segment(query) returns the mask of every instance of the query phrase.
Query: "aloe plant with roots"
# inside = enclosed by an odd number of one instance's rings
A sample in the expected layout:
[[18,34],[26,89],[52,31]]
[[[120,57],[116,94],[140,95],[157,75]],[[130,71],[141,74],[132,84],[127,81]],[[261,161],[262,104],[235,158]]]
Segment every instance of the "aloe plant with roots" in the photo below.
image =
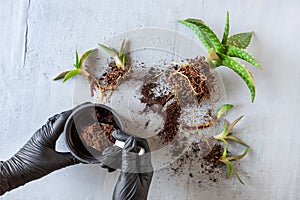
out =
[[125,71],[126,58],[124,50],[125,42],[125,38],[124,38],[121,44],[119,52],[113,48],[106,46],[102,44],[98,44],[101,48],[111,55],[114,59],[117,67],[122,70]]
[[237,73],[245,82],[249,89],[251,96],[252,103],[255,98],[255,84],[253,78],[251,74],[245,66],[239,61],[233,58],[238,58],[248,62],[253,65],[260,69],[261,69],[261,65],[257,62],[253,56],[245,50],[249,44],[252,38],[253,32],[247,32],[235,34],[229,37],[229,12],[227,12],[226,17],[226,21],[223,36],[221,41],[211,28],[205,24],[203,20],[190,18],[183,20],[177,20],[181,23],[193,30],[207,50],[208,52],[207,61],[212,68],[223,66],[228,67]]
[[249,150],[248,146],[241,155],[233,156],[227,156],[227,148],[225,147],[222,155],[219,159],[220,162],[224,163],[227,167],[227,177],[230,177],[232,171],[233,171],[235,175],[238,179],[240,182],[240,183],[244,184],[244,183],[241,179],[238,173],[238,172],[232,163],[232,161],[236,161],[243,158],[248,152]]
[[99,90],[100,86],[100,85],[97,79],[92,75],[84,68],[83,64],[86,59],[95,49],[91,49],[83,53],[79,60],[79,56],[77,50],[76,53],[76,57],[75,55],[76,60],[74,65],[74,69],[65,71],[56,76],[53,80],[55,81],[61,79],[63,79],[63,82],[65,82],[72,77],[79,75],[81,75],[85,77],[88,81],[90,85],[90,88],[91,96],[94,96],[94,91],[97,87]]

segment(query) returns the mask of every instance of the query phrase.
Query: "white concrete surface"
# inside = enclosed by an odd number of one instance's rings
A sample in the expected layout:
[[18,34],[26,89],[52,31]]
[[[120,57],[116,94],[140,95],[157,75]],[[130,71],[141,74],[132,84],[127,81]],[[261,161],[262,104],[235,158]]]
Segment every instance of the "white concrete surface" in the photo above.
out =
[[[153,1],[130,0],[126,1],[92,0],[54,0],[50,1],[38,0],[0,0],[0,120],[0,159],[5,160],[12,156],[51,115],[71,107],[74,82],[70,81],[64,84],[52,81],[53,76],[72,65],[75,51],[81,52],[119,33],[143,27],[152,27],[165,28],[178,31],[197,41],[192,32],[177,23],[176,19],[191,17],[202,18],[214,28],[219,35],[222,33],[226,9],[230,11],[232,33],[252,30],[256,32],[249,50],[262,64],[263,72],[253,67],[249,68],[255,79],[257,87],[257,96],[254,104],[252,104],[246,87],[237,75],[224,68],[220,69],[226,87],[228,102],[234,104],[236,108],[229,117],[233,119],[241,114],[246,114],[242,122],[237,126],[236,130],[242,138],[250,144],[251,150],[247,158],[240,162],[241,174],[246,184],[242,186],[233,178],[226,180],[226,187],[215,187],[204,190],[199,188],[195,192],[191,186],[178,181],[177,185],[182,185],[182,188],[190,188],[172,192],[174,188],[172,184],[156,185],[154,180],[148,199],[300,199],[300,155],[298,151],[300,144],[299,132],[300,124],[297,118],[300,113],[300,70],[298,58],[300,47],[298,38],[300,29],[300,1],[296,0],[235,1],[207,0],[177,0]],[[118,174],[108,175],[97,166],[78,165],[55,172],[50,175],[4,195],[0,199],[7,200],[63,200],[72,199],[77,200],[110,199],[112,188]],[[159,172],[156,176],[164,177],[163,172]]]

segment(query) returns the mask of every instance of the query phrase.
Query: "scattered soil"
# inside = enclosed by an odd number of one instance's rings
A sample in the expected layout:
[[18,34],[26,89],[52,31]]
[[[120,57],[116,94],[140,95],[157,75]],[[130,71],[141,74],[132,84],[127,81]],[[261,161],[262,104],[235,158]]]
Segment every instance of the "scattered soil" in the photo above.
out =
[[179,124],[178,120],[180,117],[181,113],[181,109],[180,104],[176,101],[167,106],[166,113],[166,118],[163,129],[158,133],[158,136],[163,144],[167,144],[171,142],[174,139],[178,132],[179,128]]
[[[223,169],[224,165],[218,160],[222,153],[221,154],[222,149],[221,145],[215,145],[212,150],[208,155],[203,158],[200,155],[200,151],[199,145],[195,142],[193,142],[187,151],[184,152],[175,162],[170,164],[172,165],[168,169],[168,171],[171,176],[177,176],[183,174],[188,173],[190,179],[195,179],[192,183],[197,184],[202,187],[208,186],[214,183],[216,183],[223,174]],[[190,171],[193,167],[193,173]],[[188,168],[190,170],[185,170]]]
[[106,148],[113,145],[115,143],[115,139],[113,138],[112,133],[118,127],[111,112],[105,109],[97,108],[96,111],[96,116],[93,116],[89,119],[94,119],[89,122],[85,122],[80,129],[80,137],[85,144],[86,145],[95,149],[100,152],[101,152]]
[[150,82],[151,83],[146,83],[142,86],[141,93],[143,96],[140,98],[141,102],[146,104],[146,108],[152,107],[154,105],[159,105],[163,107],[167,102],[169,100],[175,96],[169,95],[171,94],[160,96],[156,96],[156,95],[153,90],[153,89],[158,87],[159,85],[158,83]]

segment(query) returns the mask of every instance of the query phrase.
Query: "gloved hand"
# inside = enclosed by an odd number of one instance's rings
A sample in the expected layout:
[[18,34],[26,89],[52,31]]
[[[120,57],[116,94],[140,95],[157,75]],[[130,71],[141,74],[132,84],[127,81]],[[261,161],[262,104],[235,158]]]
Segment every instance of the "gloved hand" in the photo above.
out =
[[[119,177],[113,193],[113,200],[146,200],[148,193],[153,174],[153,168],[151,162],[151,158],[150,149],[146,140],[144,139],[131,136],[120,130],[118,130],[113,133],[114,138],[121,141],[125,141],[125,145],[122,152],[122,156],[121,173]],[[144,148],[145,154],[141,156],[138,155],[139,147]]]
[[[17,153],[13,157],[8,160],[4,162],[0,162],[0,195],[4,194],[4,193],[27,183],[33,180],[38,179],[58,169],[62,168],[79,163],[79,161],[72,156],[71,153],[61,153],[56,151],[55,148],[56,141],[63,131],[65,123],[70,114],[71,114],[72,110],[68,110],[49,118],[45,125],[43,125]],[[73,109],[75,109],[83,105],[90,104],[88,103],[84,103]]]
[[71,165],[78,163],[78,161],[69,153],[62,153],[55,151],[55,147],[56,141],[60,135],[63,131],[65,123],[68,117],[72,111],[70,110],[53,116],[49,118],[45,125],[43,125],[17,153],[13,157],[6,161],[0,163],[0,195],[1,195],[8,191],[18,187],[24,184],[33,180],[38,179],[58,169]]

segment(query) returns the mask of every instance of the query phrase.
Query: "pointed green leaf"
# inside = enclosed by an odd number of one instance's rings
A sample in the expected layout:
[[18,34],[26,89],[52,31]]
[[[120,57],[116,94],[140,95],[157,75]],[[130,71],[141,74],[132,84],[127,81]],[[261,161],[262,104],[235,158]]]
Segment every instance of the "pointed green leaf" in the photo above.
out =
[[118,52],[114,49],[106,46],[102,44],[98,44],[99,46],[113,57],[117,57],[116,56],[118,57],[119,56]]
[[203,35],[204,34],[202,30],[198,28],[195,24],[188,22],[184,20],[179,20],[177,21],[188,27],[195,33],[200,40],[207,50],[208,52],[212,47],[213,49],[213,47],[207,39],[208,38]]
[[227,153],[227,151],[226,146],[223,151],[223,153],[221,157],[221,161],[222,160],[226,159]]
[[63,82],[67,81],[68,79],[74,76],[78,75],[79,71],[79,69],[74,69],[76,70],[73,70],[66,74],[63,80]]
[[124,53],[122,56],[122,62],[125,66],[126,62],[126,57]]
[[229,13],[227,10],[226,15],[226,21],[224,29],[224,31],[222,39],[222,44],[224,45],[228,44],[227,43],[229,32]]
[[220,135],[222,136],[226,136],[228,132],[228,125],[226,121],[225,120],[223,129]]
[[213,45],[213,46],[216,50],[216,52],[220,53],[224,53],[225,51],[225,49],[223,45],[220,41],[216,35],[212,30],[212,29],[205,24],[202,20],[194,19],[190,19],[192,18],[184,20],[185,22],[193,24],[200,30],[203,31],[202,35],[206,36]]
[[261,66],[255,59],[251,54],[245,51],[244,50],[234,46],[228,46],[227,52],[226,54],[231,57],[236,57],[244,60],[259,68],[260,69],[262,69]]
[[240,139],[234,136],[229,136],[225,137],[225,139],[232,140],[237,142],[247,147],[249,147],[247,144]]
[[241,33],[233,35],[232,36],[228,38],[227,44],[228,46],[232,45],[230,46],[235,46],[242,49],[248,48],[247,47],[251,41],[251,40],[253,33],[254,32],[244,32],[246,33]]
[[232,161],[235,161],[243,158],[249,151],[249,147],[248,147],[244,150],[243,154],[235,156],[227,157],[226,161],[227,160]]
[[229,110],[234,106],[230,104],[225,104],[221,106],[217,112],[216,117],[217,115],[217,119],[219,119]]
[[233,59],[228,56],[224,55],[218,55],[220,56],[222,61],[222,65],[226,66],[232,69],[233,70],[244,80],[248,87],[250,91],[252,102],[254,101],[255,95],[255,86],[253,78],[249,71],[239,62]]
[[53,79],[54,81],[64,78],[66,75],[67,74],[71,71],[69,70],[64,72],[63,72],[58,75]]
[[232,169],[233,170],[235,175],[238,179],[240,183],[244,185],[244,183],[241,179],[237,171],[233,165],[231,165]]
[[241,116],[235,120],[235,121],[230,124],[227,130],[227,134],[225,135],[229,135],[228,134],[232,129],[243,117],[243,115]]
[[229,145],[227,141],[223,138],[219,138],[227,147]]
[[230,177],[233,165],[229,162],[231,161],[224,161],[225,165],[226,163],[227,169],[227,177]]
[[124,53],[125,37],[122,41],[121,46],[120,45],[119,57],[122,57]]
[[81,57],[79,63],[79,68],[81,68],[84,61],[88,56],[88,55],[94,51],[94,49],[93,49],[86,51]]
[[78,69],[79,69],[80,65],[79,64],[79,58],[77,50],[76,52],[76,63],[74,65],[75,68]]

